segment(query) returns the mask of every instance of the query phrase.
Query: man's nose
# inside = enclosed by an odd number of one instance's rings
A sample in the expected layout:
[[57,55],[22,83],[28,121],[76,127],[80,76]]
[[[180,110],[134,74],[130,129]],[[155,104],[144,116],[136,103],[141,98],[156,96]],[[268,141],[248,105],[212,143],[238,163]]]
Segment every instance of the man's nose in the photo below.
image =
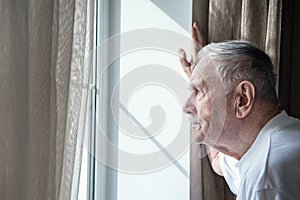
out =
[[191,100],[192,100],[190,96],[186,101],[183,107],[183,111],[188,114],[192,114],[195,113],[196,110],[194,105],[193,105]]

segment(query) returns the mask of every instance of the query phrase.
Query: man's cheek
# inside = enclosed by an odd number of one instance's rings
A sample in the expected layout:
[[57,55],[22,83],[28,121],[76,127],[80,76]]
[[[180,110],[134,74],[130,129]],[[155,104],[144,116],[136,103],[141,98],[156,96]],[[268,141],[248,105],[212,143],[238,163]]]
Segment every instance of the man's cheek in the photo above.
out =
[[200,108],[199,113],[201,113],[201,118],[207,120],[209,120],[211,116],[212,112],[212,109],[210,101],[206,101],[201,107],[201,110]]

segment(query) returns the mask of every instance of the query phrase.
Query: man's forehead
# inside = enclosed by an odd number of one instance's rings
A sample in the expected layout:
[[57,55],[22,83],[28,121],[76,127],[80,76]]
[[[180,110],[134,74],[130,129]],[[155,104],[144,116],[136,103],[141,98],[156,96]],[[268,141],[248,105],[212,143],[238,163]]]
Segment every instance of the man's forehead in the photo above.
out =
[[190,79],[190,84],[198,84],[205,81],[206,80],[214,74],[215,68],[215,64],[212,60],[208,55],[206,55],[201,58],[193,71],[193,72]]
[[205,82],[202,76],[199,72],[194,71],[191,77],[190,82],[190,84],[193,88],[193,86],[197,86],[204,82]]
[[193,71],[197,71],[201,73],[208,72],[212,72],[215,68],[216,63],[211,57],[209,54],[207,54],[203,56],[202,55],[198,62],[196,66],[195,65],[195,70]]

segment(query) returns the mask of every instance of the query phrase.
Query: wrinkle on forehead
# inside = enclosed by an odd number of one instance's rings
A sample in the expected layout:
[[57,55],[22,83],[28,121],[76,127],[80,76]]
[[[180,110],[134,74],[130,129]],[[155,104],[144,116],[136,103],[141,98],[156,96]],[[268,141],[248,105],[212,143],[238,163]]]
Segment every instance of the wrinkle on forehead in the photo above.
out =
[[201,57],[201,58],[197,64],[195,68],[193,74],[194,72],[198,73],[197,72],[204,75],[212,75],[210,74],[215,73],[217,63],[213,60],[209,54],[205,54],[207,55]]
[[214,79],[219,78],[219,77],[216,72],[216,63],[208,56],[210,55],[205,55],[200,59],[193,72],[191,76],[190,82],[190,86],[193,87],[200,87],[207,88],[209,84],[215,82]]

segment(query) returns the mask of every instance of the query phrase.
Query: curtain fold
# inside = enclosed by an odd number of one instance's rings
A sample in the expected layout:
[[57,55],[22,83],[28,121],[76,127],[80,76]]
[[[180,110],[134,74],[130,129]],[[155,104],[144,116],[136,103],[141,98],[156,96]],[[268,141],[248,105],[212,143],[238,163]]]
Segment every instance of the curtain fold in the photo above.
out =
[[[89,81],[91,65],[91,53],[93,45],[93,24],[94,16],[93,18],[94,5],[92,1],[86,0],[74,0],[74,14],[73,25],[72,46],[70,50],[71,56],[70,70],[68,75],[67,73],[60,77],[65,80],[69,77],[68,90],[68,99],[66,113],[66,122],[61,126],[65,126],[65,136],[63,149],[59,149],[60,153],[63,151],[62,167],[59,199],[77,199],[79,183],[81,158],[83,143],[83,133],[85,129],[87,102],[89,91]],[[56,65],[56,73],[59,74],[64,66],[62,65]],[[64,50],[59,48],[58,56],[60,51]],[[61,121],[57,121],[58,125]],[[60,82],[60,79],[55,81]]]
[[0,0],[0,17],[1,21],[0,26],[0,98],[0,134],[1,138],[0,143],[0,195],[1,199],[20,199],[26,194],[24,185],[26,184],[27,155],[25,152],[27,151],[28,127],[28,47],[28,26],[27,22],[28,10],[27,2],[20,0],[15,0],[15,2],[8,0]]
[[53,117],[55,121],[55,136],[54,138],[55,144],[53,147],[52,151],[55,151],[55,185],[54,183],[55,191],[55,199],[59,199],[60,195],[61,187],[61,182],[63,163],[64,149],[66,128],[67,114],[67,108],[69,89],[69,78],[71,62],[72,45],[73,35],[74,7],[74,0],[63,1],[59,0],[54,0],[53,19],[53,24],[52,28],[53,32],[52,47],[52,55],[53,59],[52,64],[53,75],[52,79],[53,85],[53,93],[51,93],[54,97],[54,104],[52,109],[53,113]]
[[[267,25],[267,29],[265,45],[265,49],[266,53],[270,56],[275,68],[275,72],[278,76],[280,74],[280,70],[279,66],[280,64],[281,34],[282,13],[282,1],[280,0],[269,0],[268,16]],[[279,93],[279,79],[278,77],[276,84],[277,94]]]
[[[238,39],[247,40],[255,44],[266,52],[271,58],[275,68],[275,73],[279,74],[281,26],[282,4],[282,0],[230,0],[226,1],[220,0],[194,0],[193,17],[194,20],[199,21],[204,33],[208,33],[208,42],[216,42],[233,39]],[[233,199],[233,196],[229,194],[224,184],[224,180],[220,179],[212,170],[206,157],[200,161],[195,159],[199,153],[199,148],[192,144],[191,156],[191,200],[208,199],[212,200],[217,199]],[[199,177],[198,172],[192,169],[201,169],[201,176],[202,180],[195,181],[192,177]],[[202,187],[201,194],[197,194],[197,187]],[[208,13],[205,21],[203,21],[203,13]],[[194,182],[205,183],[201,185],[193,185]],[[203,7],[203,5],[208,5],[207,7]]]
[[91,53],[93,45],[94,9],[95,0],[1,0],[0,5],[1,14],[0,33],[0,43],[2,47],[0,51],[0,88],[1,92],[0,99],[0,131],[1,135],[0,148],[1,155],[0,170],[0,199],[26,199],[30,200],[41,199],[58,200],[77,199],[82,147],[89,91],[89,78],[91,66]]
[[81,158],[83,145],[83,136],[85,128],[87,103],[89,92],[89,80],[90,75],[93,43],[94,7],[95,2],[92,0],[78,0],[68,1],[56,0],[57,10],[56,23],[52,23],[57,31],[57,40],[55,40],[57,49],[54,53],[56,54],[55,58],[56,62],[55,69],[56,111],[56,179],[55,183],[56,189],[56,199],[77,199],[79,183]]
[[242,3],[241,24],[241,38],[242,40],[246,40],[256,44],[258,46],[263,49],[265,48],[266,34],[267,30],[268,12],[268,0],[243,0]]
[[[279,70],[279,60],[281,28],[281,24],[282,0],[232,0],[228,1],[216,0],[209,0],[208,23],[209,24],[208,31],[208,38],[209,42],[216,42],[233,39],[240,39],[250,41],[267,52],[271,58],[275,66],[276,72]],[[201,13],[201,8],[197,10]]]

